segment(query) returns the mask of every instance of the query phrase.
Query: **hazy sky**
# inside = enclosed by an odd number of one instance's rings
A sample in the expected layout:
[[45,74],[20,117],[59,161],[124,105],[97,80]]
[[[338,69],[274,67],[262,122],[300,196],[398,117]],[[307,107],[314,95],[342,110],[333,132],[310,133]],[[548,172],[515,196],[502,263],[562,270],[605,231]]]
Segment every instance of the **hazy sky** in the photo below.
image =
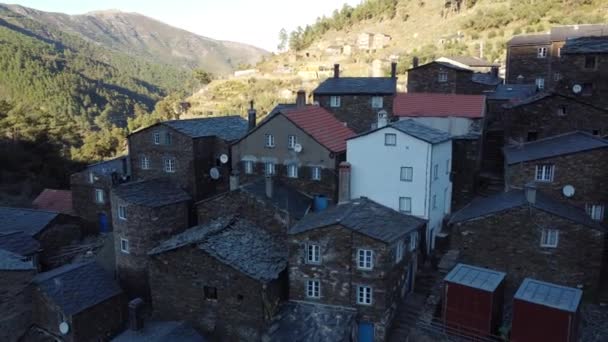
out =
[[6,1],[45,11],[60,12],[70,14],[80,14],[95,10],[114,9],[129,12],[137,12],[164,22],[210,38],[237,41],[252,44],[270,50],[275,50],[278,43],[278,32],[283,27],[290,31],[299,25],[303,26],[313,23],[317,17],[324,15],[330,15],[334,9],[341,8],[344,3],[355,5],[362,1],[360,0],[177,0],[11,0]]

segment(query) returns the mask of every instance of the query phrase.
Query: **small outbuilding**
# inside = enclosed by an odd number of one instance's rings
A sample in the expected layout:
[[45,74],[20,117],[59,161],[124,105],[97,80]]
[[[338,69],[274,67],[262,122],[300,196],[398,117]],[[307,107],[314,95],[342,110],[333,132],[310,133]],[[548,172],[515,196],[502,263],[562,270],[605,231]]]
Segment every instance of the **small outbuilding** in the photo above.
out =
[[513,302],[513,316],[511,338],[511,342],[540,341],[567,342],[578,341],[578,330],[580,318],[580,307],[583,291],[578,289],[526,278],[521,285],[515,295]]
[[495,334],[498,329],[502,315],[505,273],[464,264],[457,264],[444,279],[443,316],[445,324],[466,334],[485,336]]

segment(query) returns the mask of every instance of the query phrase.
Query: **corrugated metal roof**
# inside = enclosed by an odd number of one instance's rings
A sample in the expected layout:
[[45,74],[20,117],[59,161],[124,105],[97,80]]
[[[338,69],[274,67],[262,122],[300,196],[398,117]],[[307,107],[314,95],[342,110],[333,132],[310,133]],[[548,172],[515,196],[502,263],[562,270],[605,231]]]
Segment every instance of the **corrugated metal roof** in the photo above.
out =
[[322,82],[313,92],[316,95],[343,95],[358,94],[381,95],[391,95],[396,93],[397,78],[385,77],[341,77],[337,78],[331,77]]
[[550,307],[569,312],[576,312],[582,299],[583,290],[559,285],[541,281],[526,277],[520,286],[514,297],[516,299],[545,306]]
[[434,93],[400,93],[395,96],[393,104],[393,111],[396,116],[405,117],[454,117],[477,118],[483,118],[485,111],[485,96],[481,95],[444,94]]
[[333,152],[341,152],[346,150],[346,140],[355,135],[354,131],[347,127],[332,114],[320,106],[307,106],[284,110],[282,112],[289,120],[304,131],[312,136],[315,140],[328,149]]
[[448,273],[444,279],[445,281],[490,292],[495,291],[505,277],[506,273],[484,268],[459,263]]

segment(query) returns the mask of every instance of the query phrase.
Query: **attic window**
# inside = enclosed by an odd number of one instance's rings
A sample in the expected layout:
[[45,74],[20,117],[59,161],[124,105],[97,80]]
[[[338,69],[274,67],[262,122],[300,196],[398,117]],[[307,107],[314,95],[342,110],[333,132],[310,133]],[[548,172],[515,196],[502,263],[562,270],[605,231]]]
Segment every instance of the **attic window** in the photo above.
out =
[[330,107],[335,108],[337,108],[341,106],[341,98],[338,96],[331,96],[330,99]]
[[95,179],[94,173],[93,172],[89,172],[88,176],[89,176],[88,180],[90,184],[94,183]]
[[438,82],[443,83],[447,82],[448,80],[448,73],[445,71],[440,71],[438,75]]
[[547,47],[541,47],[537,49],[537,57],[540,58],[546,58],[547,56],[547,51],[548,53]]
[[392,133],[388,133],[386,134],[385,135],[385,145],[388,146],[396,146],[396,134]]
[[541,233],[541,241],[540,246],[543,247],[556,248],[558,245],[559,235],[559,231],[555,229],[543,229]]
[[566,116],[567,112],[567,107],[565,106],[561,106],[558,108],[557,115],[560,116]]
[[217,300],[217,288],[215,287],[204,286],[203,291],[204,289],[204,295],[206,300]]
[[153,135],[153,141],[155,145],[160,145],[160,133],[158,132],[154,132]]

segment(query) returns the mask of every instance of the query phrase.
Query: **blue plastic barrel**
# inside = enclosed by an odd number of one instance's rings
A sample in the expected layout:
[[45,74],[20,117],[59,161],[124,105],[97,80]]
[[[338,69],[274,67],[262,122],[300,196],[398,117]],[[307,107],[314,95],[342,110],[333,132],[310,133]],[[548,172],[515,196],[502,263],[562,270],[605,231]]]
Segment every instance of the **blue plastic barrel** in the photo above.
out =
[[314,198],[313,206],[313,210],[317,212],[327,209],[328,205],[328,198],[324,195],[316,195]]

